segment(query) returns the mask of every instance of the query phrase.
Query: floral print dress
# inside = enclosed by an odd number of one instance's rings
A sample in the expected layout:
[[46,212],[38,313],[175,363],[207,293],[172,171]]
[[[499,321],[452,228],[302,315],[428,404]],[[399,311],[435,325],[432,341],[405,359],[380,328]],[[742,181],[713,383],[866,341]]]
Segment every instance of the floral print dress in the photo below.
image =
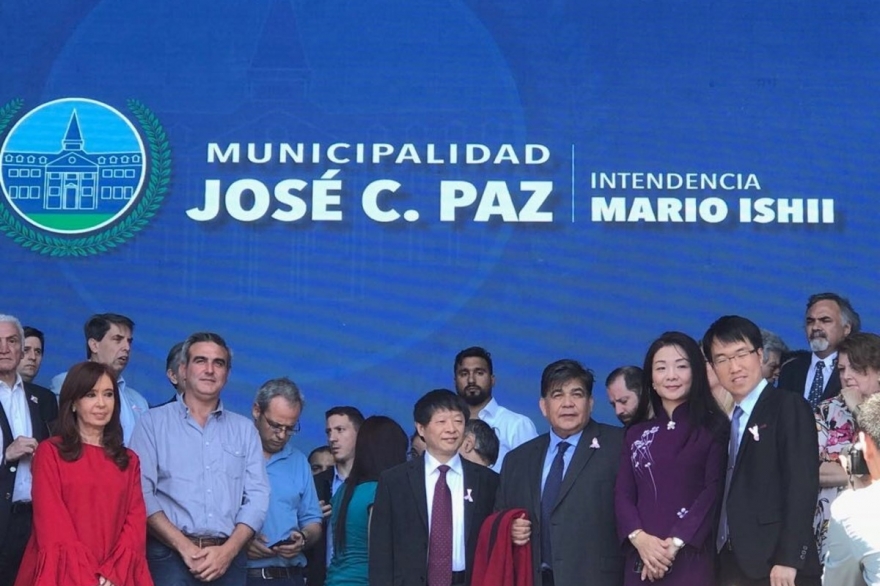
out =
[[[838,396],[823,401],[817,406],[815,414],[818,434],[819,458],[820,464],[828,462],[839,462],[839,457],[842,451],[849,447],[854,441],[855,429],[854,417],[846,405],[842,397]],[[820,561],[824,561],[827,533],[831,515],[831,504],[846,487],[820,487],[814,521],[814,530],[820,557]]]

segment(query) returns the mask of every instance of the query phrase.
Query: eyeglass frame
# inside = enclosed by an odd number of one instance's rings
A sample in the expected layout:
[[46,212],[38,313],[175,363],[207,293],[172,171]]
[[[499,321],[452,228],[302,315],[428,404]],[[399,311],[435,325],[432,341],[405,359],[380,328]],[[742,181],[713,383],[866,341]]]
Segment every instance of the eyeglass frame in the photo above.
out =
[[757,353],[761,349],[756,347],[750,350],[741,350],[731,356],[721,355],[713,357],[712,364],[717,367],[725,367],[730,366],[731,361],[736,360],[743,360],[751,354]]
[[295,435],[301,431],[301,425],[298,420],[294,426],[286,426],[278,423],[272,420],[263,412],[259,414],[266,422],[273,433],[277,435],[287,435],[291,437]]

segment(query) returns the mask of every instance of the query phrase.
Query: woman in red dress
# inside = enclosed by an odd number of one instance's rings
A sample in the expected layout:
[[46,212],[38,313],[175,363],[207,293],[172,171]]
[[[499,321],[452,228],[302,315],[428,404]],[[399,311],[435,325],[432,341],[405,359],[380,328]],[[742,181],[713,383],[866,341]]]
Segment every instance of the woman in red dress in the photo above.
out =
[[39,444],[33,459],[33,530],[14,586],[154,586],[145,560],[146,514],[141,486],[139,461],[134,453],[123,446],[116,378],[108,368],[98,363],[84,362],[71,368],[61,390],[57,435]]

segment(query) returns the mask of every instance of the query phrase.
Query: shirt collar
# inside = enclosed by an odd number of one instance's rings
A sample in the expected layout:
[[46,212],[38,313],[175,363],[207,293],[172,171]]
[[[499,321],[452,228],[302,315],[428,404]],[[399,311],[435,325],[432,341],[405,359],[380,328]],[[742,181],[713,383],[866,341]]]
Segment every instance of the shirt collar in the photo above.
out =
[[4,382],[0,381],[0,384],[9,389],[11,394],[20,389],[24,392],[24,385],[23,380],[20,375],[20,374],[16,372],[16,378],[11,388]]
[[271,463],[278,460],[283,460],[289,458],[293,453],[295,448],[292,446],[289,440],[282,449],[275,453],[271,455],[267,462],[267,463]]
[[573,447],[577,446],[583,433],[583,430],[572,435],[565,439],[560,438],[551,428],[550,433],[550,438],[549,453],[555,453],[558,444],[564,441],[568,443]]
[[499,406],[497,402],[493,396],[489,401],[481,410],[479,414],[480,418],[487,417],[493,417],[496,413]]
[[[430,475],[442,464],[428,452],[426,450],[424,457],[425,458],[426,474]],[[456,453],[445,465],[449,466],[451,470],[463,475],[463,470],[460,456]]]
[[[174,403],[181,413],[185,416],[189,414],[189,408],[186,404],[184,398],[184,394],[179,394],[177,397],[177,401]],[[220,415],[223,413],[224,409],[222,402],[222,400],[218,400],[218,403],[216,407],[211,413],[213,415]]]
[[821,361],[824,363],[824,367],[827,368],[831,367],[836,363],[838,356],[838,352],[836,351],[823,359],[821,359],[814,353],[811,354],[811,358],[810,371],[814,371],[818,362]]
[[738,405],[746,417],[740,421],[748,421],[754,408],[762,393],[768,384],[767,380],[762,378],[754,390],[747,395]]

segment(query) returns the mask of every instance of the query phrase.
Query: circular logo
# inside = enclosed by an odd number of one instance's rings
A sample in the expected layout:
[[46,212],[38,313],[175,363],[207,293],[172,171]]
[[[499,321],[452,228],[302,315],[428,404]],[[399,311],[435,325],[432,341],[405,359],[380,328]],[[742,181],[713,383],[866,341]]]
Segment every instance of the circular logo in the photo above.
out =
[[81,98],[67,98],[43,104],[23,116],[13,127],[0,150],[0,183],[7,201],[20,217],[40,229],[59,234],[82,234],[101,229],[125,215],[140,195],[146,169],[146,159],[144,146],[135,128],[119,111],[103,103]]
[[[46,254],[79,256],[101,252],[120,244],[146,225],[146,220],[154,215],[167,189],[170,161],[167,137],[154,115],[137,100],[129,100],[128,105],[147,139],[147,146],[132,122],[118,110],[106,104],[86,98],[65,98],[45,103],[28,112],[14,124],[0,147],[0,189],[8,205],[0,207],[0,228],[23,246]],[[0,107],[0,136],[22,106],[20,99]]]

